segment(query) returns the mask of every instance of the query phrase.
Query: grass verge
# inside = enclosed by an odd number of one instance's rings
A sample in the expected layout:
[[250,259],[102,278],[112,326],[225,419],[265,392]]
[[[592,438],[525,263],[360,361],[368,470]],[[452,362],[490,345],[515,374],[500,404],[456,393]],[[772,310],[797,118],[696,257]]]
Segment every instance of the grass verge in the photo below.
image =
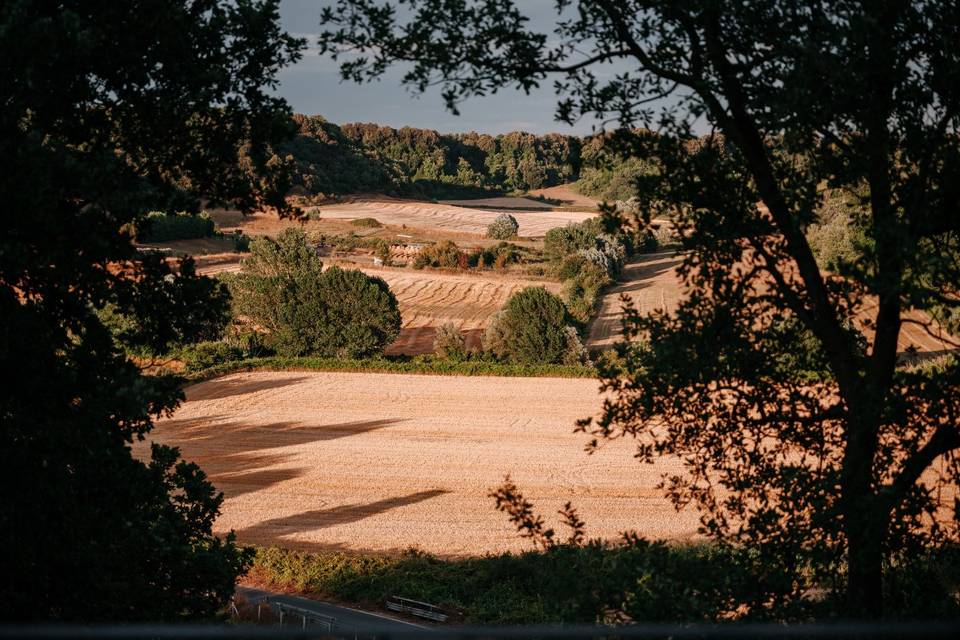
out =
[[410,359],[378,359],[355,360],[309,357],[290,358],[276,356],[253,358],[225,362],[185,373],[185,377],[193,383],[237,372],[260,371],[317,371],[340,372],[368,372],[433,375],[527,377],[596,378],[598,372],[593,367],[543,364],[510,364],[480,361],[453,361],[421,357]]

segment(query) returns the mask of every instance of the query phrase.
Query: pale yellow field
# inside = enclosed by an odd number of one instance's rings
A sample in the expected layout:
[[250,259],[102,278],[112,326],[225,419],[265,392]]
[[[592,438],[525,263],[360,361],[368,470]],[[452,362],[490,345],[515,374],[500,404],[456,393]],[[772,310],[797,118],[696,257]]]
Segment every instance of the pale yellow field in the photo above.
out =
[[[424,202],[379,200],[362,200],[310,208],[326,219],[353,219],[371,217],[386,225],[397,226],[405,225],[412,228],[483,235],[491,222],[504,212]],[[509,211],[519,222],[518,236],[523,237],[544,236],[550,229],[594,217],[597,213],[570,211]]]
[[695,535],[697,518],[694,512],[677,513],[655,487],[661,473],[679,471],[679,463],[665,459],[650,467],[634,461],[631,441],[613,442],[591,456],[582,451],[586,436],[571,433],[575,419],[597,413],[600,403],[596,380],[574,379],[428,376],[357,373],[258,372],[231,375],[187,388],[187,401],[171,419],[160,420],[150,438],[180,447],[185,458],[200,463],[226,497],[216,531],[236,530],[241,541],[313,550],[328,549],[392,551],[414,546],[440,555],[460,555],[530,548],[530,543],[519,538],[504,515],[495,511],[489,493],[508,473],[553,526],[559,523],[556,511],[569,500],[579,509],[591,536],[614,538],[627,529],[647,536],[686,539]]

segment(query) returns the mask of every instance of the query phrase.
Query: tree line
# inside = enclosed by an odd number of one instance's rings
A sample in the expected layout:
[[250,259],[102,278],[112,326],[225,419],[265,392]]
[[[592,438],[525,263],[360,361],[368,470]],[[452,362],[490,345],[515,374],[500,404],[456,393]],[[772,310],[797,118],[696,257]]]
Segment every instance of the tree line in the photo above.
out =
[[557,134],[538,135],[516,132],[493,136],[474,132],[451,134],[442,134],[432,130],[405,127],[398,129],[370,123],[333,124],[320,116],[297,115],[292,116],[297,131],[295,137],[280,147],[279,153],[291,157],[295,165],[294,184],[308,193],[328,195],[375,191],[401,195],[448,197],[468,196],[491,192],[527,191],[580,180],[578,187],[584,194],[611,199],[627,199],[634,194],[635,176],[649,169],[649,164],[621,157],[607,148],[604,135],[580,137]]

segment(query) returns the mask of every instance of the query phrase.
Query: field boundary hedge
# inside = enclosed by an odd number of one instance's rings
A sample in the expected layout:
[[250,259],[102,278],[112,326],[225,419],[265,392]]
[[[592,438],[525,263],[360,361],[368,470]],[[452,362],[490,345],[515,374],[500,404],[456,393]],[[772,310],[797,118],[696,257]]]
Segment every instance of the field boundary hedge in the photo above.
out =
[[378,359],[355,360],[309,357],[290,358],[286,357],[259,357],[219,364],[199,371],[186,373],[185,377],[191,382],[198,382],[237,372],[266,371],[303,371],[360,372],[430,375],[511,377],[597,378],[597,371],[594,367],[545,364],[511,364],[475,361],[415,360],[400,360]]

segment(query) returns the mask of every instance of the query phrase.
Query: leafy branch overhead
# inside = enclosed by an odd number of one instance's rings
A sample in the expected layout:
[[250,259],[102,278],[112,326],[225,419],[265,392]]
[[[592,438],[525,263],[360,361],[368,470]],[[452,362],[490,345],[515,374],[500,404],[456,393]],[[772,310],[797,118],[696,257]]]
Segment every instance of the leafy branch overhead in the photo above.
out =
[[[500,486],[489,494],[495,501],[496,509],[508,514],[510,522],[514,524],[522,537],[530,539],[538,547],[545,550],[554,548],[560,544],[553,529],[547,527],[543,517],[535,512],[532,503],[524,497],[508,474]],[[576,509],[568,501],[559,512],[565,525],[571,530],[570,535],[564,545],[579,546],[585,542],[585,523],[580,519]]]
[[[569,123],[588,116],[618,129],[608,140],[624,154],[656,163],[656,170],[637,174],[636,224],[671,216],[681,242],[681,274],[688,295],[673,314],[642,315],[629,309],[623,318],[631,339],[603,374],[603,412],[578,426],[596,439],[636,437],[641,459],[673,454],[684,460],[685,471],[665,480],[664,488],[678,506],[699,507],[704,531],[719,540],[750,545],[787,576],[784,597],[802,599],[811,571],[845,585],[849,615],[881,615],[884,565],[920,548],[960,541],[956,506],[949,497],[960,483],[960,361],[950,354],[935,366],[908,368],[909,327],[940,336],[947,351],[958,344],[937,321],[952,323],[960,311],[960,49],[960,10],[954,2],[792,2],[559,0],[553,28],[540,32],[508,1],[338,0],[322,14],[321,50],[341,60],[344,78],[369,81],[396,63],[405,71],[403,82],[419,92],[438,85],[452,111],[461,100],[514,86],[527,90],[551,80],[558,97],[557,117]],[[815,249],[836,200],[848,203],[844,218],[857,233],[844,251],[818,263]]]

